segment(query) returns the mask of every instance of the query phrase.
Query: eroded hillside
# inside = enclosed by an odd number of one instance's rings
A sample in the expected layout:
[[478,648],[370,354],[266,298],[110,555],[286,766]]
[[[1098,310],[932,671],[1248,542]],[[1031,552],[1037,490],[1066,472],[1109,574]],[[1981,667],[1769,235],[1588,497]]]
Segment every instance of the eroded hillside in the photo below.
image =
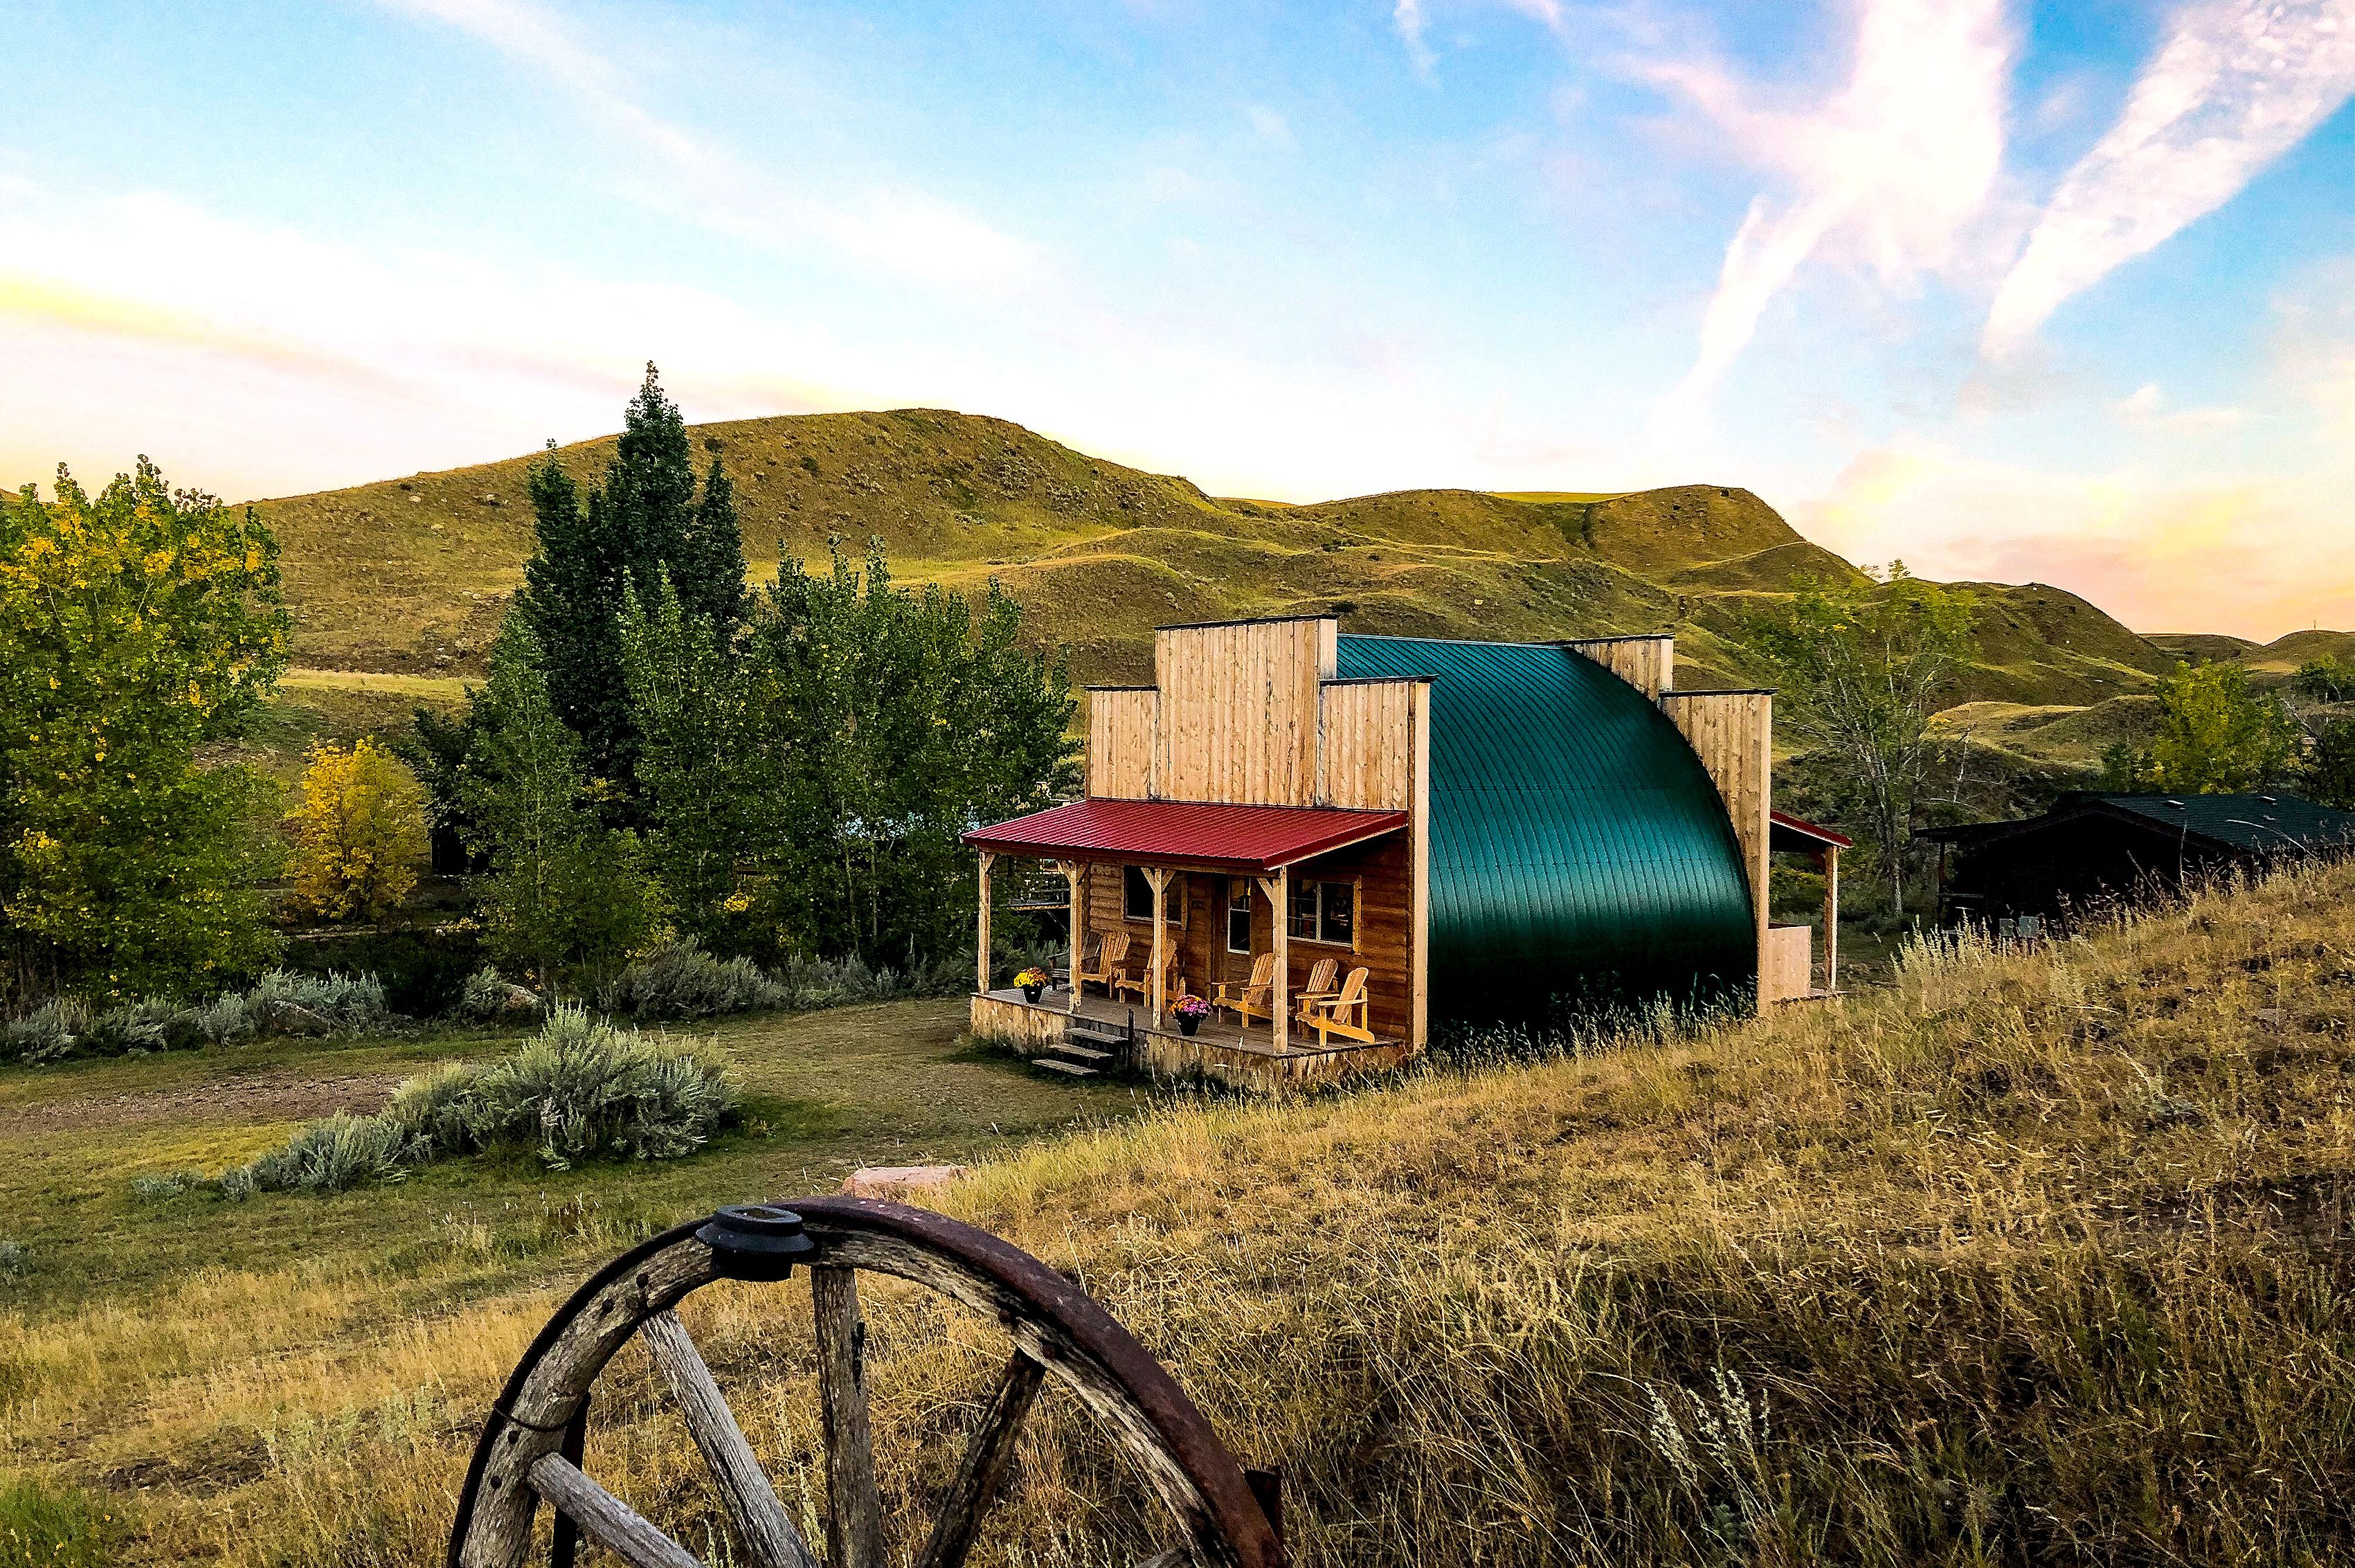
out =
[[[766,576],[782,550],[822,559],[832,541],[855,550],[879,536],[901,577],[975,589],[995,575],[1025,603],[1039,641],[1070,647],[1082,680],[1133,679],[1146,673],[1151,627],[1177,620],[1337,610],[1352,631],[1525,639],[1675,629],[1685,686],[1753,682],[1766,675],[1743,647],[1742,622],[1761,596],[1785,592],[1796,574],[1853,575],[1855,567],[1805,539],[1747,490],[1700,485],[1614,496],[1502,495],[1451,490],[1408,491],[1301,506],[1208,496],[1189,482],[1089,457],[1007,421],[935,410],[751,419],[692,427],[703,455],[723,457],[736,483],[754,576]],[[259,504],[282,538],[298,665],[320,669],[461,676],[476,671],[532,543],[525,458]],[[2053,588],[1982,585],[1982,656],[1954,699],[2083,706],[2146,688],[2169,657],[2085,602]],[[560,459],[584,480],[602,469],[612,437],[562,449]]]

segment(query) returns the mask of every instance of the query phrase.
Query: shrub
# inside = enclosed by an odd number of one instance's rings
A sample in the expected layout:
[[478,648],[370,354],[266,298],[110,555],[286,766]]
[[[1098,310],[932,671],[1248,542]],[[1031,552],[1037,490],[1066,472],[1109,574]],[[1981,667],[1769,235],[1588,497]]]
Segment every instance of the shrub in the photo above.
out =
[[411,1166],[499,1147],[530,1146],[551,1170],[591,1159],[669,1159],[690,1154],[737,1115],[740,1096],[725,1062],[696,1047],[591,1019],[582,1009],[567,1007],[551,1016],[539,1035],[511,1057],[491,1063],[450,1063],[403,1083],[384,1113],[371,1116],[339,1115],[307,1126],[285,1147],[219,1179],[223,1196],[240,1197],[251,1189],[333,1192],[367,1181],[398,1181]]
[[746,956],[724,961],[711,956],[690,940],[668,944],[625,969],[614,989],[616,1008],[634,1017],[653,1019],[686,1019],[785,1006],[790,996],[785,987],[769,978]]
[[71,1053],[80,1037],[89,1031],[90,1024],[86,1010],[73,998],[55,998],[31,1013],[6,1025],[5,1038],[7,1058],[30,1064],[58,1061]]
[[167,1174],[151,1174],[133,1178],[130,1185],[133,1195],[137,1199],[149,1201],[165,1200],[199,1189],[207,1185],[207,1179],[200,1169],[186,1169]]
[[0,1239],[0,1278],[15,1277],[30,1272],[33,1259],[31,1249],[24,1243],[11,1239]]
[[243,993],[225,992],[211,1003],[194,1009],[193,1014],[197,1029],[210,1043],[219,1044],[244,1038],[256,1032],[258,1021]]
[[[388,1116],[339,1114],[298,1131],[286,1147],[261,1157],[241,1170],[254,1189],[335,1192],[365,1181],[392,1182],[400,1179],[409,1165],[421,1162],[428,1154],[412,1130]],[[223,1188],[228,1186],[232,1172],[224,1174]]]
[[203,1039],[195,1012],[159,997],[149,997],[112,1009],[100,1017],[92,1027],[87,1044],[100,1054],[116,1054],[193,1046]]
[[313,976],[280,967],[266,971],[248,995],[248,1006],[267,1023],[285,1029],[300,1021],[290,1011],[297,1008],[332,1028],[358,1029],[382,1021],[388,1015],[383,985],[372,975],[348,975],[334,971]]
[[479,1021],[489,1021],[508,1014],[522,1011],[538,1011],[542,1004],[537,995],[506,980],[495,966],[485,965],[468,976],[461,990],[457,1008],[462,1016]]

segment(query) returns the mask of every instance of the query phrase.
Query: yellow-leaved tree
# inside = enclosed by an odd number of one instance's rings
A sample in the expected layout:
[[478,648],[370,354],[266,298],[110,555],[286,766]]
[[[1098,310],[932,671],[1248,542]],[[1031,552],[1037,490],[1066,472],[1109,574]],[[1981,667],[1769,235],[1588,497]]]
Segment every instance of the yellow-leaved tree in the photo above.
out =
[[294,894],[298,903],[328,918],[375,917],[398,905],[417,885],[420,866],[430,851],[423,790],[402,762],[366,738],[346,749],[332,744],[314,748],[302,783],[300,801],[289,819],[299,826],[294,859]]

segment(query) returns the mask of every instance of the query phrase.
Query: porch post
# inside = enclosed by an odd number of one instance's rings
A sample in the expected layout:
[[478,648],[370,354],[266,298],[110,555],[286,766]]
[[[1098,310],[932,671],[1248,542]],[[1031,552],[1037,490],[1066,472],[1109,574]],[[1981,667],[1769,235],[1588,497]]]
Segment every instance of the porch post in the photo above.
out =
[[1821,857],[1825,886],[1823,913],[1824,941],[1827,992],[1837,991],[1838,984],[1838,845],[1827,844]]
[[1080,1011],[1081,975],[1084,939],[1084,878],[1087,867],[1081,863],[1067,860],[1060,863],[1060,869],[1067,881],[1069,891],[1070,982],[1069,1011],[1075,1015]]
[[1272,1021],[1272,1043],[1279,1052],[1288,1048],[1289,1020],[1289,998],[1288,910],[1289,868],[1279,868],[1273,880],[1260,879],[1259,885],[1273,904],[1273,935],[1274,960],[1271,1001]]
[[1148,866],[1143,869],[1151,889],[1153,933],[1149,989],[1153,1027],[1157,1029],[1163,1026],[1166,982],[1166,890],[1172,872],[1167,868]]
[[977,989],[985,994],[990,989],[992,933],[991,923],[991,869],[996,857],[994,852],[983,849],[979,854],[977,915]]

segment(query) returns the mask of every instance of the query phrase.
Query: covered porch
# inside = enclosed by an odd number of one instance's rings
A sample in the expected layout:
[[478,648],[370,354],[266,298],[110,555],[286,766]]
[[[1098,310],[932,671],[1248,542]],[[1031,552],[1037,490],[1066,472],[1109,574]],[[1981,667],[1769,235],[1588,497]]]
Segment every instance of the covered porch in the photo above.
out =
[[1828,998],[1838,991],[1838,859],[1841,850],[1854,842],[1844,835],[1780,811],[1769,811],[1769,854],[1786,854],[1812,861],[1823,879],[1821,985],[1816,983],[1815,928],[1806,924],[1769,924],[1765,929],[1759,979],[1761,1003]]
[[1313,1033],[1279,1048],[1265,1026],[1244,1027],[1228,1014],[1216,1014],[1188,1038],[1173,1024],[1155,1027],[1135,1004],[1090,994],[1075,997],[1059,982],[1034,1002],[1011,987],[975,994],[972,1023],[976,1032],[1019,1043],[1035,1061],[1065,1069],[1127,1065],[1158,1077],[1207,1076],[1242,1088],[1266,1092],[1310,1086],[1401,1065],[1412,1053],[1402,1041],[1383,1039],[1369,1043],[1337,1038],[1321,1047]]
[[[1117,1023],[1142,1041],[1141,1064],[1160,1070],[1233,1056],[1257,1078],[1273,1062],[1303,1056],[1413,1048],[1414,980],[1403,812],[1096,798],[1069,804],[965,836],[981,858],[975,1027],[1020,1036],[1050,1027],[1039,1014]],[[1037,859],[1060,872],[1068,899],[1070,943],[1053,988],[1030,1003],[991,970],[992,870],[1007,856]],[[1191,1037],[1178,1028],[1178,1004],[1189,995],[1213,1006]]]

